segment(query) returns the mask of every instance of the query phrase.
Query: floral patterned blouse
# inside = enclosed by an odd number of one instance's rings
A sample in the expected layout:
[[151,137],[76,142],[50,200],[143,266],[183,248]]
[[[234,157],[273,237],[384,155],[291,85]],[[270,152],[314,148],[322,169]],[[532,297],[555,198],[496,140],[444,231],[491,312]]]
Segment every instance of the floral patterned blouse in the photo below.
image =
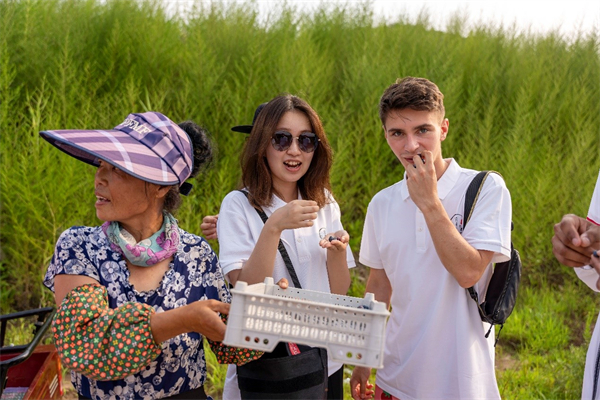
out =
[[[147,292],[137,292],[129,282],[129,271],[121,255],[111,250],[105,235],[100,227],[72,227],[61,234],[56,246],[54,254],[44,279],[44,285],[54,292],[54,277],[61,274],[89,276],[107,288],[110,308],[117,308],[128,302],[148,303],[157,313],[186,305],[197,300],[214,299],[230,303],[230,295],[215,253],[204,239],[180,229],[180,245],[158,288]],[[80,395],[94,399],[109,399],[113,400],[141,398],[148,399],[160,399],[198,388],[204,384],[206,372],[202,335],[194,332],[180,335],[162,343],[162,353],[143,370],[122,380],[96,381],[71,370],[71,380]]]

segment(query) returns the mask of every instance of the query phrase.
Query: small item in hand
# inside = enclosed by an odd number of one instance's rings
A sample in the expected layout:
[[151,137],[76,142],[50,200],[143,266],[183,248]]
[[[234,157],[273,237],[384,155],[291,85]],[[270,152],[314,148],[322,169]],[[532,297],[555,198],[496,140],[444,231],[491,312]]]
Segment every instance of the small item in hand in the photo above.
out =
[[328,238],[329,242],[333,242],[331,241],[336,240],[340,241],[341,239],[337,237],[331,236]]
[[[417,154],[421,159],[424,165],[425,163],[425,157],[420,153],[418,154]],[[416,168],[416,166],[417,165],[413,164],[413,167]]]
[[326,235],[326,231],[325,228],[321,228],[319,231],[319,237],[320,239],[324,239]]

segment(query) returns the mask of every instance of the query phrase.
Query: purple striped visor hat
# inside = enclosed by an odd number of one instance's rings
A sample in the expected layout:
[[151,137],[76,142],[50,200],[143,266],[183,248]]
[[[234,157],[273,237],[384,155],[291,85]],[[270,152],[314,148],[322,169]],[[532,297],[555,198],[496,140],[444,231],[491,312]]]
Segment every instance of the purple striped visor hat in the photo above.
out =
[[191,173],[193,165],[192,145],[187,133],[163,114],[156,112],[141,113],[129,114],[123,122],[111,130],[56,130],[39,132],[42,137],[56,147],[68,154],[91,165],[98,166],[100,159],[142,180],[161,185],[182,185]]

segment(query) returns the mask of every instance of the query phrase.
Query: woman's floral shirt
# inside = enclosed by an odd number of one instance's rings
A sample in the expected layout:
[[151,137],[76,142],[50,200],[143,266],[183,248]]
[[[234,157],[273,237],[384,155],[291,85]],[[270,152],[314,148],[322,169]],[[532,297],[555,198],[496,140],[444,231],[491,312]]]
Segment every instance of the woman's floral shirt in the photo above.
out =
[[[137,292],[129,282],[129,272],[121,255],[111,250],[105,235],[100,227],[72,227],[61,234],[56,246],[54,254],[44,279],[44,285],[54,292],[54,277],[61,274],[89,276],[107,288],[110,308],[117,308],[127,302],[146,303],[159,312],[181,307],[198,300],[216,299],[225,302],[230,302],[230,295],[215,253],[204,239],[180,229],[180,244],[168,271],[157,289],[146,292]],[[168,397],[200,387],[205,382],[206,370],[202,336],[194,332],[180,335],[162,343],[162,353],[143,370],[124,379],[111,381],[95,381],[73,371],[71,377],[72,383],[81,395],[95,399],[156,399]]]

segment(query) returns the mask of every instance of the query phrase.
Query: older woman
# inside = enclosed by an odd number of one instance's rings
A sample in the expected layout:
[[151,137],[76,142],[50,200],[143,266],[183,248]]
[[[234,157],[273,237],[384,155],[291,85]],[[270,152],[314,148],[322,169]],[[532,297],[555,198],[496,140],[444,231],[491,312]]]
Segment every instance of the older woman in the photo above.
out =
[[54,292],[58,311],[53,322],[54,341],[63,362],[72,372],[72,381],[81,398],[106,399],[161,398],[208,399],[203,389],[206,373],[202,336],[218,342],[224,338],[225,326],[218,313],[228,314],[229,293],[215,253],[204,239],[180,229],[173,215],[180,202],[180,194],[187,194],[192,187],[188,181],[211,156],[211,148],[205,132],[192,122],[176,124],[160,113],[149,112],[130,115],[112,130],[65,130],[40,132],[42,137],[67,154],[97,167],[94,181],[96,215],[104,224],[94,227],[73,226],[61,234],[43,283]]

